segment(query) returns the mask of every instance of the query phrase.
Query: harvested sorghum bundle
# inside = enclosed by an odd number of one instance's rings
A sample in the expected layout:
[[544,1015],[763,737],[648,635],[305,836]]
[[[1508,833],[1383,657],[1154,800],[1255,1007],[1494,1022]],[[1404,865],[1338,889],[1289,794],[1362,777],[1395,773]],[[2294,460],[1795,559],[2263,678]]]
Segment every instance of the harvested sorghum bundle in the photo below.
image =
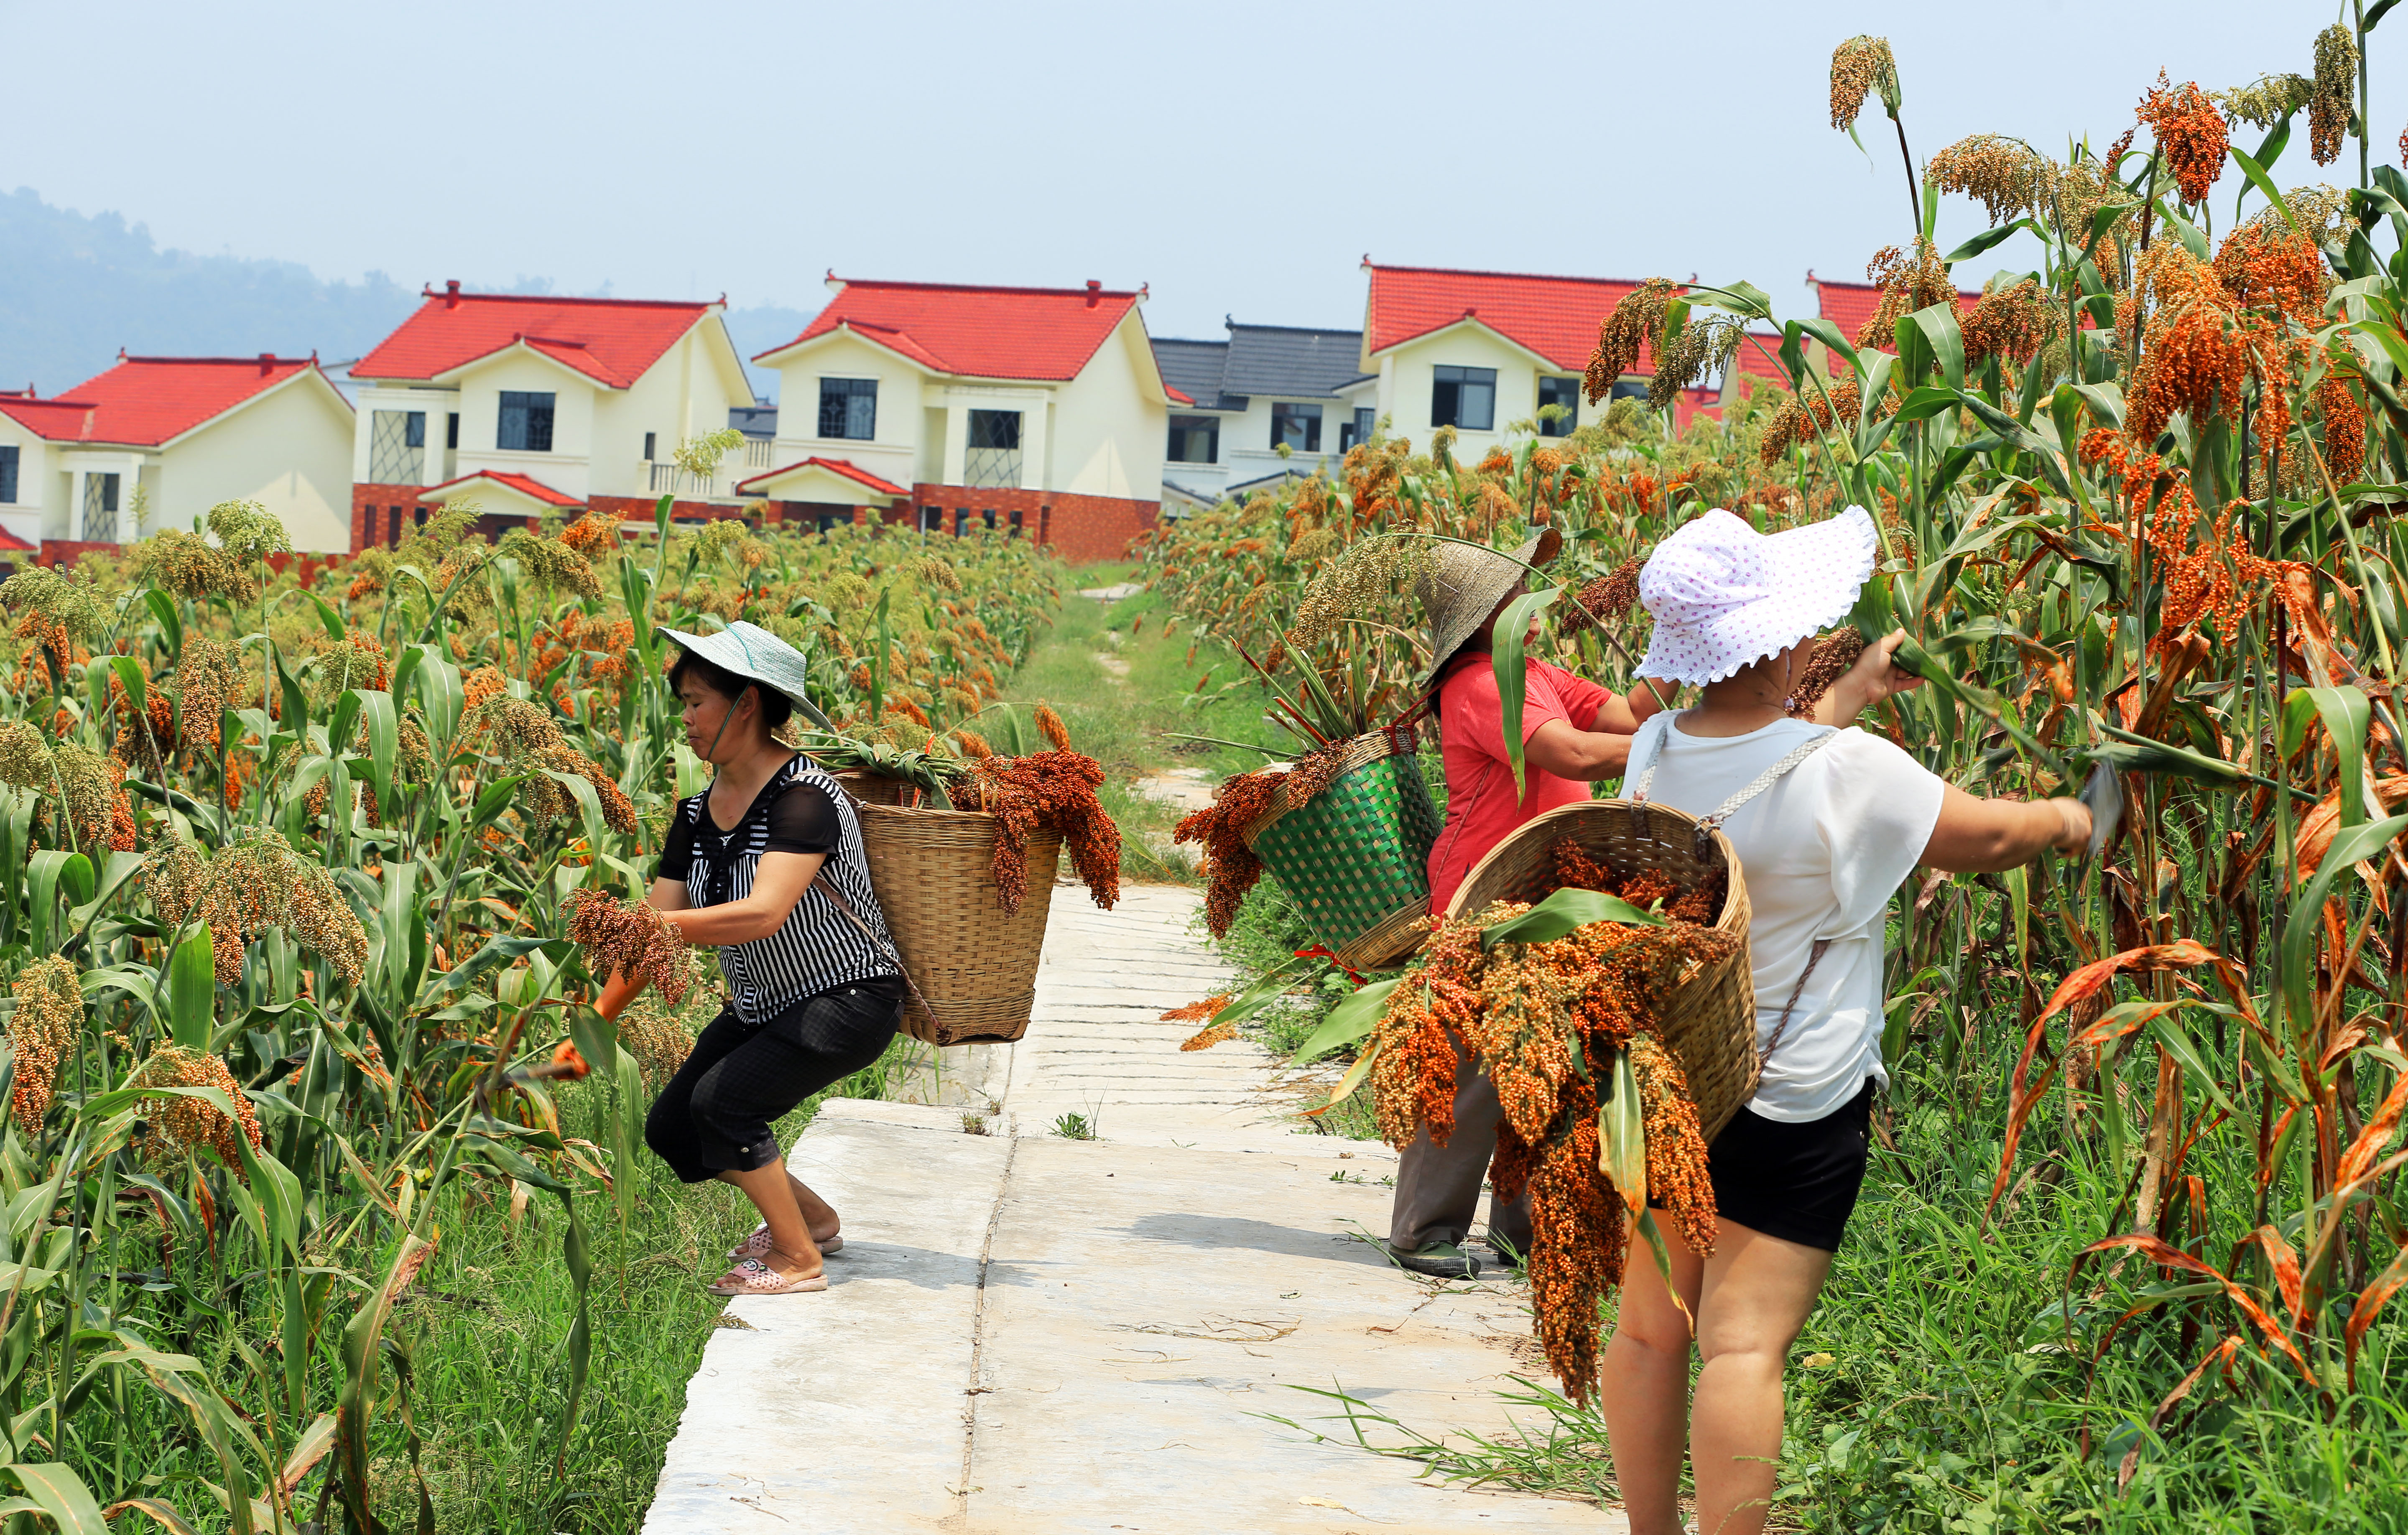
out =
[[639,900],[622,907],[605,891],[589,888],[571,893],[568,937],[583,951],[590,972],[605,981],[615,973],[646,980],[670,1007],[682,1003],[690,981],[686,940],[656,910]]
[[[1627,1050],[1642,1107],[1650,1195],[1657,1198],[1693,1250],[1711,1254],[1716,1216],[1696,1109],[1678,1061],[1657,1036],[1660,1007],[1688,966],[1727,958],[1739,940],[1693,920],[1646,925],[1599,922],[1547,942],[1481,944],[1485,930],[1530,910],[1522,903],[1498,902],[1474,916],[1437,922],[1416,966],[1392,994],[1373,1035],[1370,1080],[1382,1136],[1401,1149],[1424,1130],[1440,1146],[1453,1135],[1453,1100],[1461,1063],[1471,1060],[1493,1080],[1503,1112],[1490,1177],[1502,1198],[1529,1189],[1533,1238],[1528,1261],[1538,1336],[1564,1388],[1576,1401],[1588,1399],[1596,1381],[1598,1302],[1621,1279],[1627,1241],[1623,1197],[1600,1165],[1598,1081]],[[1720,905],[1719,893],[1682,890],[1655,870],[1620,878],[1566,840],[1554,849],[1562,882],[1694,911]]]
[[[1103,768],[1094,758],[1064,748],[1015,757],[987,756],[972,763],[971,784],[979,809],[998,818],[997,836],[992,869],[1005,912],[1016,913],[1027,892],[1026,840],[1031,832],[1048,830],[1060,834],[1074,868],[1097,906],[1109,910],[1118,899],[1121,842],[1117,825],[1103,810],[1094,791],[1103,782]],[[1057,716],[1039,707],[1039,727],[1068,740]]]

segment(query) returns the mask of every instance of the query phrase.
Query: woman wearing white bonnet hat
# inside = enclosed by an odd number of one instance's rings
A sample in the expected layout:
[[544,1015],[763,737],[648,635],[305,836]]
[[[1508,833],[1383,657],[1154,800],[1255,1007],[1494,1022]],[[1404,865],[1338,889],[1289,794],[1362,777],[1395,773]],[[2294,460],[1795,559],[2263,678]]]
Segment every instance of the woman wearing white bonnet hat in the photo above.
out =
[[[1818,631],[1845,620],[1874,567],[1877,535],[1869,514],[1856,506],[1822,523],[1767,536],[1727,509],[1703,513],[1662,542],[1640,575],[1640,598],[1656,625],[1638,675],[1704,687],[1698,706],[1648,721],[1632,741],[1627,793],[1704,816],[1769,774],[1778,775],[1722,824],[1738,853],[1751,905],[1750,944],[1763,1071],[1759,1091],[1708,1149],[1720,1225],[1713,1255],[1695,1255],[1668,1228],[1677,1307],[1652,1263],[1629,1264],[1613,1337],[1602,1359],[1602,1393],[1617,1479],[1634,1535],[1668,1535],[1682,1528],[1676,1493],[1684,1447],[1691,1456],[1699,1530],[1747,1535],[1762,1528],[1781,1453],[1784,1362],[1824,1282],[1864,1176],[1871,1093],[1887,1080],[1881,1061],[1883,931],[1890,897],[1919,863],[1954,873],[2013,869],[2049,849],[2079,851],[2091,832],[2088,811],[2070,798],[2033,803],[1979,799],[1947,784],[1887,739],[1847,725],[1863,709],[1918,681],[1892,662],[1902,633],[1870,647],[1806,720],[1791,713]],[[1686,1402],[1692,1337],[1703,1363]]]

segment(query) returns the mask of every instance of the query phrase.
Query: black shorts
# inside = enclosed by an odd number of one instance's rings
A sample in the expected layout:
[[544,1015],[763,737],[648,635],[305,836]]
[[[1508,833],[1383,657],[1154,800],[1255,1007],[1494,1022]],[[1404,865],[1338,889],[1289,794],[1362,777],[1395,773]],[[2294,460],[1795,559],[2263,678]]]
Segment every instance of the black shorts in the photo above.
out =
[[898,987],[881,979],[849,984],[800,1001],[759,1024],[746,1024],[730,1009],[705,1027],[687,1060],[664,1087],[648,1113],[645,1133],[648,1145],[687,1184],[704,1182],[725,1170],[752,1171],[780,1159],[772,1126],[809,1097],[878,1060],[893,1039],[901,1011]]
[[1873,1083],[1870,1077],[1849,1103],[1820,1120],[1794,1123],[1767,1119],[1743,1105],[1709,1147],[1709,1171],[1720,1216],[1765,1235],[1834,1253],[1859,1194],[1869,1158],[1869,1132]]

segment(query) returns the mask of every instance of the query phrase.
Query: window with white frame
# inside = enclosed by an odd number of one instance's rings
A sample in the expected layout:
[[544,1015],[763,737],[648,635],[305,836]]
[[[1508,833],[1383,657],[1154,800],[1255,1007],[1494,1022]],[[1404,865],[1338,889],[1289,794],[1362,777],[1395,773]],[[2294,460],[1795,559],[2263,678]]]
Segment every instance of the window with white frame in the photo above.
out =
[[1169,462],[1210,465],[1217,462],[1218,418],[1210,416],[1174,415],[1169,418],[1168,442],[1167,457]]
[[[1559,438],[1570,435],[1577,426],[1583,380],[1577,378],[1562,377],[1541,377],[1538,388],[1539,431],[1542,437]],[[1560,414],[1551,414],[1549,407],[1560,407]]]
[[872,379],[822,378],[819,381],[819,436],[824,438],[873,440],[876,427],[877,380]]
[[1358,445],[1369,442],[1375,431],[1376,410],[1371,408],[1358,408],[1353,410],[1351,421],[1340,424],[1340,452],[1344,452]]
[[556,395],[552,392],[501,391],[496,436],[496,449],[509,451],[552,452]]
[[1278,402],[1271,405],[1269,446],[1275,450],[1283,445],[1296,452],[1319,452],[1321,443],[1322,408],[1319,404]]
[[21,449],[16,445],[0,446],[0,504],[16,504],[19,499]]
[[1440,365],[1434,367],[1431,421],[1433,427],[1453,425],[1460,430],[1485,431],[1494,430],[1496,369]]

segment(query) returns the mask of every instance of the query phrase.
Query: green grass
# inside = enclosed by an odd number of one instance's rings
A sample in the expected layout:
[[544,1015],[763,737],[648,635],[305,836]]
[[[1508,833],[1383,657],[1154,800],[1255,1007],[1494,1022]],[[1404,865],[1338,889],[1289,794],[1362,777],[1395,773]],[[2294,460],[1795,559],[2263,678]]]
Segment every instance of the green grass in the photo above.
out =
[[[515,1216],[506,1202],[452,1200],[440,1218],[440,1242],[394,1316],[413,1357],[411,1410],[425,1437],[422,1458],[439,1528],[530,1534],[630,1535],[638,1528],[684,1404],[686,1388],[725,1303],[703,1288],[729,1267],[724,1252],[749,1233],[758,1217],[740,1191],[720,1182],[683,1186],[650,1152],[638,1152],[633,1170],[638,1184],[635,1213],[623,1228],[611,1196],[580,1190],[579,1208],[591,1242],[592,1374],[563,1475],[557,1473],[573,1294],[560,1252],[566,1221],[556,1198],[536,1193]],[[394,1530],[415,1528],[415,1490],[409,1480],[397,1411],[381,1412],[377,1422],[375,1474],[380,1514]],[[829,1097],[879,1097],[916,1045],[900,1038],[885,1058],[802,1104],[776,1126],[780,1145],[789,1146]],[[603,1142],[607,1088],[592,1081],[561,1095],[564,1133]]]
[[[1214,782],[1270,761],[1259,753],[1172,739],[1177,735],[1201,735],[1281,747],[1286,738],[1263,721],[1251,689],[1197,708],[1189,701],[1194,683],[1209,673],[1215,685],[1237,678],[1243,665],[1231,652],[1197,637],[1182,619],[1172,635],[1163,633],[1176,612],[1149,592],[1108,605],[1073,592],[1010,681],[1015,701],[1050,703],[1063,717],[1077,748],[1099,759],[1108,776],[1098,797],[1123,831],[1125,878],[1159,882],[1198,883],[1187,862],[1168,851],[1170,832],[1184,811],[1134,794],[1129,786],[1145,776],[1173,768],[1200,768]],[[1076,587],[1096,589],[1125,581],[1135,566],[1082,567],[1074,578]],[[1103,657],[1128,668],[1120,674]]]

